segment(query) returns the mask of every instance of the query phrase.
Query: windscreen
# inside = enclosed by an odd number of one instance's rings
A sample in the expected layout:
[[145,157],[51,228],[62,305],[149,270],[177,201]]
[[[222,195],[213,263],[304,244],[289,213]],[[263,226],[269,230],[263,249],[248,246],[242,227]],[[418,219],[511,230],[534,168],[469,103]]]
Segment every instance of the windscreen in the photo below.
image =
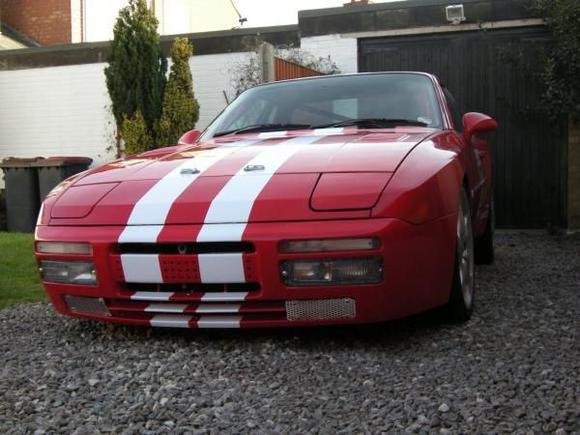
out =
[[355,119],[391,119],[406,120],[422,123],[432,128],[442,128],[441,115],[433,84],[429,77],[421,74],[393,73],[389,74],[368,74],[337,76],[275,83],[250,89],[241,94],[210,126],[201,139],[208,139],[217,134],[262,124],[302,125],[314,128]]

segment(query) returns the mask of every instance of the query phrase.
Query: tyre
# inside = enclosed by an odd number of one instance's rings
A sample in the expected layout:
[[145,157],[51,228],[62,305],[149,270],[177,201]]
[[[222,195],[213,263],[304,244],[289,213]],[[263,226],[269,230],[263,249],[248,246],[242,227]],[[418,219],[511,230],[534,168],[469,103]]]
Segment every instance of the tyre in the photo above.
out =
[[495,219],[495,214],[493,201],[493,197],[491,197],[490,211],[486,228],[485,233],[477,238],[475,245],[475,260],[476,264],[492,264],[494,261],[494,241]]
[[465,189],[461,189],[457,218],[456,245],[454,273],[453,278],[449,301],[446,307],[446,319],[452,322],[465,322],[469,320],[473,312],[475,283],[474,268],[474,244],[472,224],[469,202]]

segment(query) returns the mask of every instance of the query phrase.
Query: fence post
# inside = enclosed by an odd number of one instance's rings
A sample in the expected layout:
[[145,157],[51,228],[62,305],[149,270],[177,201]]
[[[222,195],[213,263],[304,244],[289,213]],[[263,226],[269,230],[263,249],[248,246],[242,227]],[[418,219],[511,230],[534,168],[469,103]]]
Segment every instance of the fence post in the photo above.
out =
[[274,48],[271,44],[264,42],[260,47],[259,52],[261,67],[261,79],[262,83],[271,82],[276,80],[275,74],[274,55]]
[[570,117],[568,125],[568,230],[580,230],[580,122]]

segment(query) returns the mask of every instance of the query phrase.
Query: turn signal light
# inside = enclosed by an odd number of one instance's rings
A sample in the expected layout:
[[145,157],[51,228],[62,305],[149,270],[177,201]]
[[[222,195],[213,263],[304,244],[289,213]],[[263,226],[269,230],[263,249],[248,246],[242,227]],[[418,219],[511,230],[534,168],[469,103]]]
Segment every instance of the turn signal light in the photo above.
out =
[[88,255],[92,254],[92,249],[91,245],[87,243],[83,243],[43,242],[37,242],[36,246],[36,250],[38,253],[59,254],[81,254]]
[[325,252],[330,251],[349,251],[370,250],[377,249],[380,245],[379,239],[375,238],[352,238],[348,239],[332,239],[312,240],[286,241],[282,242],[280,248],[282,252],[289,253]]

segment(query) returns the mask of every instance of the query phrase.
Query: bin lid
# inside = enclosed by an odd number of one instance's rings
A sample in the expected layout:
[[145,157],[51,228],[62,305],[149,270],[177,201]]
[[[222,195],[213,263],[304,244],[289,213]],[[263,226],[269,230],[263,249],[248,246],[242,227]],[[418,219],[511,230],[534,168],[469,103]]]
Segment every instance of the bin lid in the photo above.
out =
[[54,157],[43,158],[35,161],[31,163],[31,166],[36,167],[62,167],[78,165],[83,165],[88,166],[92,163],[92,159],[87,157],[69,156],[52,156]]
[[5,168],[21,168],[30,167],[36,162],[40,160],[44,160],[44,157],[23,158],[13,157],[9,157],[4,159],[0,163],[0,168],[4,169]]

